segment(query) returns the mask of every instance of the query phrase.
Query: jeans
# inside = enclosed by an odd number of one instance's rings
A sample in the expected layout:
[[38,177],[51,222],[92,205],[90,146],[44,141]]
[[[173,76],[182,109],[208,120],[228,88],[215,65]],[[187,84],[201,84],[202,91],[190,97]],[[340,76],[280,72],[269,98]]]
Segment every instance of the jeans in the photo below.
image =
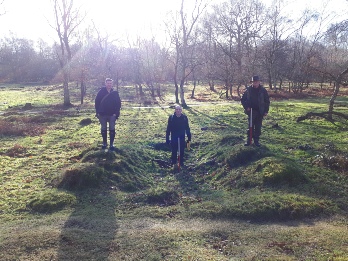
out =
[[101,131],[107,131],[107,122],[109,122],[109,131],[112,130],[114,131],[115,129],[116,120],[116,116],[105,116],[99,115],[99,117],[98,117],[101,127]]

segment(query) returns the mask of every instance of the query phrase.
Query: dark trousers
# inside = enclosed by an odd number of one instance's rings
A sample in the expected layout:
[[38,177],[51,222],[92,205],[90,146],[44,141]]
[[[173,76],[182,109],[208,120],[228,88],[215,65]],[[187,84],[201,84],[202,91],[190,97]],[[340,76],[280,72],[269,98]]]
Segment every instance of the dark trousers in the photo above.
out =
[[[171,144],[172,156],[171,155],[172,164],[177,164],[178,148],[178,138],[175,138],[171,140]],[[180,165],[183,165],[184,159],[183,161],[184,156],[185,142],[185,138],[180,138]]]
[[[261,130],[263,117],[257,110],[253,109],[252,114],[252,137],[254,141],[254,142],[258,142],[261,134]],[[250,140],[250,131],[249,127],[247,131],[248,143]],[[248,114],[248,126],[250,126],[250,118],[250,114]]]

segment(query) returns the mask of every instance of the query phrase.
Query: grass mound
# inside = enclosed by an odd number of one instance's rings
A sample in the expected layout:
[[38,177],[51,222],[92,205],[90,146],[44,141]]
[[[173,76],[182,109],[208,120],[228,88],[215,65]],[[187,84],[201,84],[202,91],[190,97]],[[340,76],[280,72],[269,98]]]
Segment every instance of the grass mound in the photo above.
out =
[[87,163],[77,163],[73,165],[63,173],[62,178],[58,185],[58,188],[63,188],[69,190],[79,190],[89,188],[97,188],[101,185],[103,174],[105,173],[104,169],[93,164]]
[[329,215],[337,211],[336,205],[329,201],[297,194],[267,191],[259,191],[254,189],[250,191],[246,191],[240,195],[235,195],[214,200],[205,200],[201,203],[192,204],[190,207],[190,215],[209,218],[234,218],[247,219],[255,221],[277,221],[296,220],[306,218],[316,217],[322,214],[327,214]]
[[163,151],[171,151],[170,145],[166,145],[168,144],[162,142],[156,143],[151,142],[150,144],[149,142],[149,146],[153,148],[154,150]]
[[261,163],[261,171],[263,179],[263,183],[267,185],[271,185],[273,186],[286,184],[284,185],[294,186],[309,182],[307,177],[304,173],[301,167],[295,162],[288,159],[280,159],[270,158]]
[[84,118],[86,119],[82,119],[79,124],[83,126],[86,126],[92,124],[92,122],[91,118]]
[[180,197],[177,191],[161,190],[152,190],[147,196],[147,203],[152,205],[156,205],[167,206],[174,205],[178,203],[180,199]]
[[32,200],[27,204],[27,208],[33,211],[43,213],[49,213],[63,209],[64,207],[72,205],[76,203],[76,198],[74,195],[59,191],[55,190],[47,190],[42,193]]
[[227,211],[233,216],[255,220],[289,220],[313,217],[317,216],[323,213],[329,214],[334,207],[329,201],[318,199],[297,194],[284,193],[278,192],[264,192],[260,193],[244,194],[238,201],[238,202],[227,207]]
[[293,187],[308,183],[310,179],[305,174],[303,170],[297,162],[284,158],[266,157],[255,162],[245,167],[243,166],[239,168],[233,169],[223,178],[221,183],[226,187],[231,188],[241,188],[246,189],[256,187],[275,187],[286,186]]
[[255,149],[251,147],[245,147],[247,148],[242,147],[244,148],[236,149],[232,150],[231,152],[227,154],[225,158],[225,162],[230,168],[234,168],[240,166],[245,165],[259,159],[263,157],[262,152],[261,150],[255,150]]
[[[209,140],[211,142],[201,142],[194,145],[201,150],[199,157],[198,165],[197,169],[200,169],[208,171],[209,170],[220,172],[217,168],[218,165],[223,166],[228,169],[236,168],[241,166],[245,166],[265,157],[270,156],[269,150],[265,147],[256,149],[254,146],[245,147],[240,144],[242,140],[240,136],[236,135],[226,134],[221,134]],[[217,175],[216,177],[220,176],[221,175]]]
[[153,167],[149,151],[141,147],[133,148],[128,147],[123,149],[116,149],[116,152],[106,152],[93,148],[89,148],[80,155],[81,161],[71,170],[67,170],[64,175],[66,177],[63,181],[63,188],[75,188],[79,189],[88,188],[95,188],[99,187],[103,184],[110,186],[114,186],[121,190],[128,191],[135,191],[147,187],[151,182],[151,178],[146,173]]

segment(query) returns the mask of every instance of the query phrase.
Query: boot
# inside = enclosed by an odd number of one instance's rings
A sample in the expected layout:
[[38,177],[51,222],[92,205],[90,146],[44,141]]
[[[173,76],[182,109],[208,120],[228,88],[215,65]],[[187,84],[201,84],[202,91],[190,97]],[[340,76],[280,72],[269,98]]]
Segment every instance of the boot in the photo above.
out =
[[247,139],[244,145],[245,146],[249,146],[250,144],[250,136],[249,138],[250,134],[249,128],[246,132],[247,135]]
[[103,141],[102,149],[106,149],[107,147],[107,131],[106,130],[102,130],[101,133]]
[[255,139],[254,137],[254,142],[255,146],[260,147],[261,146],[259,142],[259,139]]
[[114,143],[115,135],[115,130],[111,130],[109,131],[110,141],[110,150],[113,151],[115,150],[115,148],[113,144]]

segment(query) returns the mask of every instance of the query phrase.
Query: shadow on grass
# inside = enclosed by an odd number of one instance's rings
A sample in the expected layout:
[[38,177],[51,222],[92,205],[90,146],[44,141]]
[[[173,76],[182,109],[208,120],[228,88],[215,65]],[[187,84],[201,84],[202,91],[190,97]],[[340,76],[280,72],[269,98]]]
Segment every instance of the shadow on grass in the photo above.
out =
[[74,210],[64,225],[61,233],[57,260],[107,260],[109,253],[110,252],[114,251],[113,242],[115,234],[117,230],[117,226],[115,213],[115,209],[117,205],[115,196],[111,193],[98,190],[93,190],[89,191],[86,191],[77,195],[77,203]]
[[227,123],[221,120],[217,119],[217,117],[213,117],[204,113],[201,112],[197,110],[192,107],[185,109],[188,111],[197,118],[202,117],[203,117],[207,118],[211,120],[216,124],[215,127],[216,129],[216,125],[227,127],[232,127],[232,125],[230,124],[225,124]]
[[[67,190],[75,194],[76,200],[73,211],[65,223],[62,229],[59,243],[58,260],[106,260],[108,256],[117,229],[115,213],[116,199],[110,189],[110,173],[106,170],[105,166],[112,165],[116,154],[106,153],[101,153],[97,151],[91,151],[91,153],[82,158],[81,162],[76,164],[65,170],[64,174],[59,183],[58,188]],[[103,165],[98,166],[98,162],[103,162]],[[84,161],[89,157],[90,161]]]

